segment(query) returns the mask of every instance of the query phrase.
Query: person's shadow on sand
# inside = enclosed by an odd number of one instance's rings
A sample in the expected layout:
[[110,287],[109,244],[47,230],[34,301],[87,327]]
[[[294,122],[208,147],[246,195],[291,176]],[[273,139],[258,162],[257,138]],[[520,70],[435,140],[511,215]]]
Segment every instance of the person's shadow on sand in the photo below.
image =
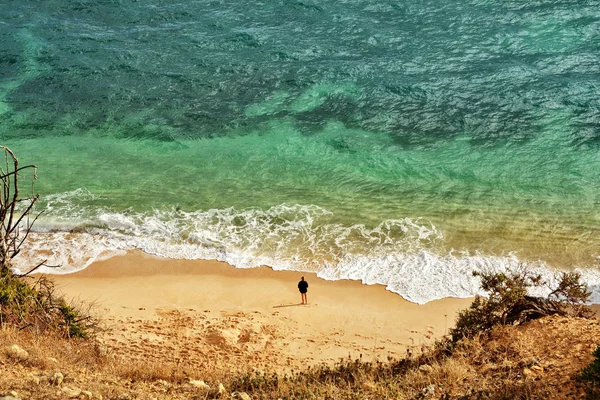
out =
[[273,306],[273,308],[283,308],[288,307],[303,306],[308,304],[296,303],[298,304],[289,304],[283,305]]

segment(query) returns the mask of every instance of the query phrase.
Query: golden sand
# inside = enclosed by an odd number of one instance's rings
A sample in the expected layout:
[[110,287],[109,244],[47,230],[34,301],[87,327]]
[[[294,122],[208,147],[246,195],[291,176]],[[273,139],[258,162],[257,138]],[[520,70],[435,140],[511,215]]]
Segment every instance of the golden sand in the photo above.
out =
[[[157,358],[165,348],[171,349],[172,356],[185,362],[210,358],[213,362],[228,362],[237,367],[242,360],[255,360],[253,367],[283,370],[302,365],[333,362],[343,357],[386,360],[388,356],[403,357],[407,351],[418,352],[421,347],[444,335],[454,322],[457,311],[467,307],[471,300],[450,298],[419,305],[411,303],[377,285],[369,286],[356,281],[328,281],[318,278],[315,274],[273,270],[266,267],[247,269],[239,269],[218,261],[163,259],[136,252],[94,263],[82,272],[54,277],[59,288],[68,297],[96,303],[110,329],[105,335],[106,341],[126,348],[134,339],[145,338],[149,348],[156,348]],[[297,283],[302,275],[309,282],[308,305],[302,305]]]

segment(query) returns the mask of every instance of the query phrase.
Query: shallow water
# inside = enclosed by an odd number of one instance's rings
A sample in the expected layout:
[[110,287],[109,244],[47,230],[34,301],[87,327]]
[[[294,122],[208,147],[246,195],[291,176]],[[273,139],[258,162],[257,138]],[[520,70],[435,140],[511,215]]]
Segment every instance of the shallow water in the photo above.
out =
[[478,290],[471,270],[514,268],[524,261],[550,277],[559,269],[580,269],[594,289],[600,282],[600,1],[497,2],[483,1],[385,3],[370,0],[327,3],[306,1],[230,2],[224,1],[138,2],[108,1],[26,1],[0,4],[0,49],[0,137],[22,160],[40,167],[35,189],[42,195],[34,252],[22,258],[25,265],[41,255],[61,264],[63,272],[80,269],[102,254],[134,248],[169,257],[222,259],[243,268],[267,263],[277,269],[313,270],[330,279],[349,278],[381,284],[417,303],[445,296],[470,296]]

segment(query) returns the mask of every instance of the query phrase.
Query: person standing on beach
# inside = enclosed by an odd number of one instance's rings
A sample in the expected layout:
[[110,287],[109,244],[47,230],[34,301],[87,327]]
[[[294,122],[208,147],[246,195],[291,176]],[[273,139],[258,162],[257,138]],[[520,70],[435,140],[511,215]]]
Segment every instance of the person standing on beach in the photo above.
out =
[[301,294],[302,299],[302,303],[300,304],[307,304],[307,295],[308,285],[307,280],[306,282],[304,278],[302,275],[301,280],[298,284],[298,288]]

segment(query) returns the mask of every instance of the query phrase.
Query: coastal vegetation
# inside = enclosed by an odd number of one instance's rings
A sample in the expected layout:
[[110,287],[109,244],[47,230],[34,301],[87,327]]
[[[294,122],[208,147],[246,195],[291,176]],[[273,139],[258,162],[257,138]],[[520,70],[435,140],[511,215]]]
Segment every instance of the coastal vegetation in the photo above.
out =
[[[487,293],[487,297],[476,296],[470,307],[460,312],[457,319],[455,327],[450,330],[451,342],[456,342],[465,337],[471,337],[483,332],[487,332],[496,325],[515,325],[532,320],[551,315],[556,315],[590,318],[594,313],[586,304],[591,294],[585,284],[581,282],[581,275],[576,272],[562,272],[558,278],[556,286],[552,287],[538,275],[532,273],[522,264],[516,271],[511,271],[496,273],[475,272],[481,279],[481,288]],[[538,289],[547,287],[551,290],[547,297],[538,297],[530,295],[531,289]]]
[[[44,276],[34,279],[29,275],[42,266],[48,266],[45,259],[24,273],[13,268],[12,260],[20,253],[31,231],[33,224],[39,215],[32,215],[35,203],[40,197],[34,191],[33,181],[36,177],[37,167],[33,165],[19,166],[19,161],[13,152],[5,146],[0,146],[4,153],[5,161],[0,170],[0,324],[14,326],[20,330],[29,329],[38,332],[57,334],[61,336],[85,338],[99,322],[89,314],[55,293],[54,283]],[[22,196],[19,184],[19,175],[28,172],[32,172],[31,194]],[[34,280],[26,283],[26,279]]]
[[598,346],[593,353],[594,358],[592,362],[586,367],[582,370],[579,376],[579,380],[582,382],[587,394],[588,398],[592,399],[596,399],[600,398],[600,346]]

